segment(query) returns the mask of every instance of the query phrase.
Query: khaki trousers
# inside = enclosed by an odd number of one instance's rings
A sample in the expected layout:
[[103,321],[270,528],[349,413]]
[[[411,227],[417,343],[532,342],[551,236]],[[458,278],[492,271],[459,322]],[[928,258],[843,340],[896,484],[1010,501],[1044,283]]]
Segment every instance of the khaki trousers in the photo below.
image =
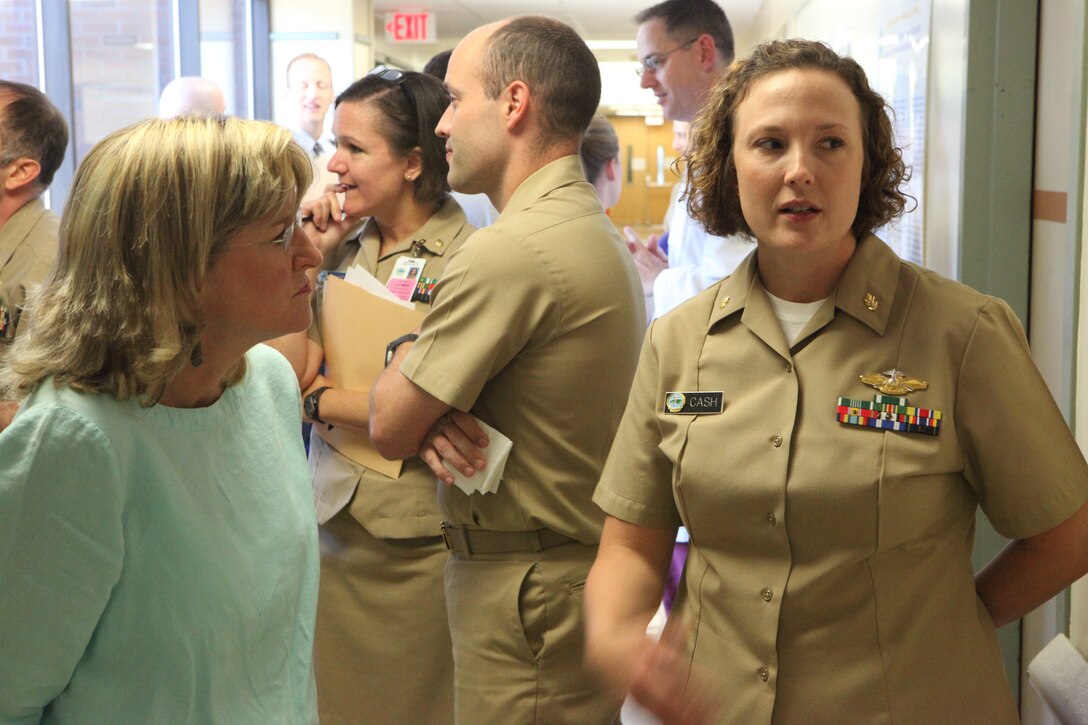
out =
[[323,725],[453,725],[453,666],[451,642],[443,592],[443,572],[449,553],[440,537],[392,540],[374,538],[345,510],[320,527],[321,569],[314,660],[320,718]]
[[583,666],[584,642],[583,592],[586,578],[598,547],[573,543],[538,552],[465,556],[454,554],[446,568],[446,595],[454,647],[457,725],[610,725],[618,720],[619,704],[605,693]]

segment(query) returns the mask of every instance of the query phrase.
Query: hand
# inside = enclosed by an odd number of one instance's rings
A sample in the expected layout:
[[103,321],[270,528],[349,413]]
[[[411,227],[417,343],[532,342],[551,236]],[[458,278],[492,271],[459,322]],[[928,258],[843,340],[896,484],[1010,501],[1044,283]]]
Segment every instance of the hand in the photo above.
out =
[[439,480],[448,485],[454,485],[454,476],[443,464],[444,460],[468,477],[485,467],[486,460],[481,451],[489,445],[489,439],[474,417],[469,414],[456,410],[452,410],[439,418],[424,438],[420,456]]
[[10,424],[18,409],[19,405],[18,401],[0,401],[0,433]]
[[687,638],[688,628],[682,624],[667,627],[659,642],[648,639],[635,658],[632,665],[630,691],[631,696],[662,721],[663,725],[703,725],[712,721],[719,708],[717,699],[695,671],[689,674],[686,658],[682,656],[682,642]]
[[627,246],[632,255],[642,283],[644,295],[652,295],[654,282],[659,274],[668,267],[668,258],[658,247],[659,235],[652,235],[644,242],[631,227],[624,227],[624,233],[627,239]]
[[358,223],[359,218],[348,216],[343,212],[338,195],[339,185],[330,185],[322,196],[308,201],[302,204],[301,211],[303,217],[311,217],[310,221],[304,223],[303,228],[323,254],[327,255],[348,233]]

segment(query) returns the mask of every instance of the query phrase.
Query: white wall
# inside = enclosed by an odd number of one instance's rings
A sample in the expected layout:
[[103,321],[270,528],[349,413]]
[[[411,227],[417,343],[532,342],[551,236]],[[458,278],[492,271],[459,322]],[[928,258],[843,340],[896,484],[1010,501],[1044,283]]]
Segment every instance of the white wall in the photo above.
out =
[[[1060,33],[1068,38],[1069,52],[1058,59],[1066,69],[1066,78],[1055,78],[1054,88],[1057,99],[1068,95],[1068,104],[1063,104],[1069,115],[1062,121],[1071,147],[1076,147],[1076,140],[1080,140],[1080,155],[1072,157],[1056,155],[1048,164],[1053,170],[1052,175],[1037,180],[1036,188],[1043,188],[1043,183],[1059,185],[1064,181],[1068,184],[1069,218],[1064,231],[1066,239],[1075,244],[1081,261],[1077,302],[1068,309],[1078,309],[1076,388],[1076,435],[1082,450],[1088,450],[1088,348],[1088,293],[1088,255],[1084,254],[1083,242],[1088,238],[1088,170],[1084,152],[1088,147],[1088,49],[1084,36],[1088,29],[1088,20],[1083,2],[1070,7],[1068,3],[1053,1],[1043,3],[1044,15],[1053,14]],[[1070,639],[1088,657],[1088,577],[1075,584],[1072,590],[1070,616]],[[1056,138],[1055,143],[1060,146],[1063,138]],[[1066,172],[1059,177],[1058,169]]]
[[[339,93],[373,66],[372,38],[373,34],[373,21],[370,0],[322,0],[318,3],[308,0],[271,0],[271,52],[273,121],[290,126],[292,121],[285,108],[286,66],[292,58],[303,52],[313,52],[327,60],[332,68],[334,94]],[[326,118],[326,129],[332,123],[331,111]]]
[[[1065,196],[1065,220],[1039,218],[1044,215],[1036,205],[1032,227],[1032,280],[1030,304],[1030,342],[1037,365],[1064,409],[1072,415],[1078,441],[1083,451],[1088,443],[1088,414],[1076,412],[1088,409],[1088,377],[1088,358],[1082,349],[1076,368],[1078,340],[1087,340],[1088,302],[1079,292],[1088,269],[1083,262],[1078,276],[1076,265],[1084,233],[1079,224],[1082,207],[1085,136],[1085,13],[1083,3],[1070,3],[1063,0],[1041,0],[1040,7],[1034,193]],[[1059,607],[1051,605],[1024,619],[1023,657],[1026,664],[1065,624]],[[1072,588],[1069,632],[1073,642],[1088,652],[1088,581],[1083,580]],[[1021,714],[1026,725],[1058,722],[1024,679]],[[1079,329],[1069,321],[1079,307]]]

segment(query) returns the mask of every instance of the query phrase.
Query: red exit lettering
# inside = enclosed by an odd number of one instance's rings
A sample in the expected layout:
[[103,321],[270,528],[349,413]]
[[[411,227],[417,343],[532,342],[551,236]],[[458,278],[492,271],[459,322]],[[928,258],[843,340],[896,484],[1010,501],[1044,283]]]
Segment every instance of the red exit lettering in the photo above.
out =
[[427,36],[429,13],[423,12],[398,12],[387,15],[387,22],[385,28],[388,36],[391,40],[399,42],[414,41],[427,41]]

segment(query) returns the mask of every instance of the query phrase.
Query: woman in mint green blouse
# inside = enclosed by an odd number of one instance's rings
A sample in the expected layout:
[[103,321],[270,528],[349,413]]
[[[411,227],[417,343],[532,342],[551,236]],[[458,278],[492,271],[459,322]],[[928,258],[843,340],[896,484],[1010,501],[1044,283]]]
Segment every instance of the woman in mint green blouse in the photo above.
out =
[[24,400],[0,440],[0,723],[316,723],[311,660],[317,581],[317,547],[312,497],[298,426],[301,413],[295,375],[281,355],[258,343],[310,325],[310,271],[321,255],[296,224],[299,198],[310,182],[310,161],[286,131],[270,124],[231,118],[152,119],[115,133],[98,144],[81,164],[62,219],[58,262],[27,310],[29,334],[20,337],[0,363],[0,396]]

